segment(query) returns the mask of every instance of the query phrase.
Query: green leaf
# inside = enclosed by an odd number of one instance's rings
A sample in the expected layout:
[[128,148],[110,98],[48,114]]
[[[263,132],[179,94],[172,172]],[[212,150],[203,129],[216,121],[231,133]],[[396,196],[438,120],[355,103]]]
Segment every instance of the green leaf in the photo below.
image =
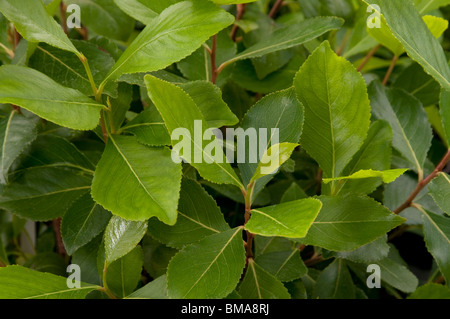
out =
[[211,0],[212,2],[217,4],[220,5],[227,5],[236,4],[249,3],[257,1],[258,0]]
[[297,249],[293,249],[288,251],[280,251],[262,254],[255,259],[256,263],[278,279],[283,282],[289,282],[295,280],[304,276],[308,272],[307,268],[303,262],[300,255],[300,251]]
[[443,128],[444,126],[446,140],[448,145],[450,145],[450,91],[444,90],[441,91],[440,100],[440,115],[441,113]]
[[308,196],[307,195],[301,187],[295,182],[293,182],[285,192],[281,198],[280,203],[283,203],[307,198]]
[[[379,6],[382,14],[383,14],[392,33],[401,43],[410,57],[421,65],[427,73],[434,77],[441,85],[444,89],[450,89],[450,70],[443,49],[439,42],[430,31],[410,1],[373,0],[369,1],[363,0],[368,4],[374,4]],[[404,17],[401,19],[397,18],[400,16]]]
[[62,277],[51,274],[38,272],[21,266],[14,265],[2,268],[0,268],[0,298],[5,299],[84,299],[88,293],[101,287],[98,286],[81,283],[81,287],[69,289],[67,285],[67,279]]
[[421,210],[423,214],[423,222],[425,242],[428,250],[433,256],[437,263],[442,274],[448,283],[450,279],[450,253],[449,255],[450,247],[450,218],[432,213],[425,210]]
[[74,252],[71,259],[71,264],[77,264],[82,270],[80,274],[81,276],[81,281],[101,285],[101,276],[97,270],[97,259],[100,246],[104,250],[102,235],[98,235],[97,237],[92,240],[87,244],[83,246]]
[[186,247],[171,259],[169,264],[167,276],[168,282],[168,291],[169,297],[177,299],[185,298],[190,299],[223,298],[230,294],[235,288],[241,276],[245,263],[245,254],[242,237],[242,228],[236,228],[217,234],[205,238],[199,242]]
[[287,161],[290,157],[295,148],[300,145],[293,143],[280,143],[272,146],[266,150],[262,157],[254,174],[250,181],[253,182],[263,177],[268,175],[272,175],[276,173],[281,165]]
[[97,125],[99,121],[102,105],[92,100],[78,91],[63,86],[41,73],[32,69],[24,67],[10,65],[0,66],[0,85],[2,89],[0,93],[0,103],[11,103],[22,107],[36,114],[45,119],[62,126],[80,130],[87,130],[94,129]]
[[301,141],[301,145],[318,163],[327,177],[333,178],[338,177],[349,162],[362,145],[367,135],[370,123],[370,103],[368,98],[364,79],[348,61],[338,56],[332,51],[328,42],[324,42],[308,59],[300,69],[295,78],[294,83],[298,97],[305,107],[305,124]]
[[46,11],[42,1],[30,0],[14,1],[16,0],[0,0],[0,10],[7,19],[14,23],[16,29],[25,39],[31,42],[44,42],[64,50],[72,52],[79,56],[82,54],[77,50],[63,31],[61,27]]
[[426,13],[434,10],[439,8],[440,7],[446,6],[450,4],[450,0],[414,0],[414,3],[417,10],[420,14]]
[[107,264],[110,264],[130,252],[141,241],[147,230],[147,222],[136,222],[123,219],[117,216],[113,216],[110,220],[107,226],[104,234],[105,256]]
[[38,123],[37,118],[28,118],[13,110],[9,115],[0,121],[0,144],[1,148],[0,153],[0,160],[1,164],[0,171],[0,181],[2,184],[6,184],[8,180],[8,174],[9,170],[16,159],[24,150],[28,145],[36,139],[37,135],[36,127]]
[[[210,37],[231,24],[234,18],[229,14],[208,1],[183,1],[172,6],[163,11],[159,16],[153,20],[151,25],[147,26],[130,45],[117,62],[103,82],[103,86],[108,81],[113,81],[119,78],[123,73],[132,73],[156,71],[164,68],[173,63],[178,61],[192,53],[196,49]],[[183,39],[182,44],[180,44],[179,39]]]
[[87,193],[91,186],[92,176],[84,171],[79,169],[60,166],[34,167],[18,172],[14,178],[4,190],[0,197],[0,207],[22,217],[36,221],[46,221],[63,216],[74,200]]
[[320,275],[317,281],[316,285],[314,289],[313,298],[328,299],[355,299],[355,287],[352,280],[351,276],[345,261],[337,259],[328,266],[324,270]]
[[304,43],[314,39],[329,31],[339,29],[343,23],[342,19],[334,17],[315,17],[317,18],[308,19],[298,23],[281,28],[273,32],[272,35],[252,46],[240,53],[234,58],[224,63],[226,66],[240,60],[258,57],[274,52],[290,48]]
[[92,186],[92,192],[93,199],[115,215],[132,220],[146,220],[156,215],[162,222],[172,225],[176,222],[177,215],[176,211],[181,177],[181,165],[173,162],[168,149],[162,148],[151,148],[138,143],[134,137],[128,136],[110,136],[106,148],[96,169]]
[[380,266],[381,274],[381,280],[386,283],[395,288],[406,293],[410,293],[416,290],[418,284],[418,280],[416,276],[406,267],[396,262],[389,258],[386,258],[376,263]]
[[370,169],[366,170],[360,170],[350,176],[346,176],[334,178],[324,178],[323,181],[325,184],[329,183],[333,181],[350,180],[360,179],[373,178],[378,177],[382,179],[384,183],[389,183],[394,182],[397,178],[405,173],[409,169],[396,169],[381,171],[376,171]]
[[450,177],[448,174],[441,172],[438,176],[431,181],[428,187],[429,193],[438,206],[444,211],[448,214],[450,214]]
[[438,284],[433,283],[429,283],[419,287],[409,296],[408,295],[408,299],[450,299],[450,290],[448,287]]
[[111,216],[111,214],[105,210],[99,205],[93,201],[90,194],[88,193],[76,200],[63,217],[61,225],[61,233],[65,248],[68,254],[71,255],[78,249],[88,243],[105,229]]
[[130,16],[143,23],[147,25],[151,23],[154,18],[159,15],[151,9],[149,5],[152,0],[114,0],[114,2],[119,8]]
[[253,259],[249,259],[247,272],[239,288],[238,292],[242,297],[244,299],[292,299],[288,291],[280,281],[257,264]]
[[110,264],[107,269],[106,280],[108,287],[115,295],[121,298],[124,298],[132,293],[135,289],[141,277],[143,262],[143,252],[141,247],[138,246],[124,256]]
[[135,21],[126,14],[120,10],[112,0],[65,0],[65,4],[75,4],[80,6],[81,12],[81,23],[97,34],[120,41],[126,41],[132,33]]
[[376,118],[388,121],[391,126],[393,133],[393,147],[397,149],[419,172],[423,171],[423,167],[432,139],[432,131],[425,112],[420,102],[414,97],[403,90],[386,88],[378,82],[373,82],[368,89],[371,100],[372,112]]
[[390,247],[387,243],[387,236],[384,236],[377,239],[352,251],[340,252],[337,253],[337,257],[359,263],[369,263],[376,262],[383,259],[387,257],[389,252]]
[[167,268],[170,261],[178,251],[163,244],[156,240],[152,239],[148,233],[144,237],[142,244],[144,251],[144,267],[145,269],[151,277],[156,278],[163,275],[167,273]]
[[322,202],[323,206],[308,232],[304,240],[305,243],[334,251],[350,251],[369,243],[380,237],[390,230],[403,223],[405,219],[396,215],[391,213],[388,209],[372,199],[364,196],[349,195],[347,196],[321,196],[317,198]]
[[152,107],[147,109],[142,112],[131,121],[125,126],[121,128],[121,131],[134,134],[139,142],[146,145],[151,146],[160,146],[171,145],[171,141],[170,136],[165,126],[164,122],[156,108]]
[[[181,157],[197,169],[202,177],[213,182],[218,183],[231,184],[243,189],[242,184],[227,160],[216,137],[211,135],[211,141],[206,141],[202,138],[209,127],[204,117],[192,98],[180,88],[150,75],[146,75],[145,79],[149,95],[162,117],[171,136],[176,129],[184,129],[189,136],[180,136],[183,138],[181,142],[172,141],[173,146],[179,146],[178,143],[183,143],[183,151]],[[215,156],[213,157],[205,151],[206,146],[210,147],[213,146],[215,151]],[[197,128],[199,123],[201,123],[201,128]],[[189,150],[184,148],[185,143]],[[178,106],[183,104],[183,109]],[[171,152],[181,152],[179,150]]]
[[244,228],[252,233],[268,237],[271,236],[279,236],[291,238],[300,238],[306,236],[308,230],[313,222],[316,218],[322,206],[320,200],[310,198],[308,199],[303,199],[263,208],[252,209],[250,221],[249,219]]
[[228,230],[229,226],[225,221],[222,213],[214,200],[197,182],[187,179],[182,179],[180,198],[178,208],[178,218],[177,223],[173,226],[168,226],[154,219],[149,220],[149,231],[152,236],[161,242],[171,247],[180,248],[186,245],[200,240],[210,235]]
[[168,299],[167,288],[167,277],[168,276],[164,275],[157,278],[149,283],[143,287],[137,290],[127,297],[126,299]]

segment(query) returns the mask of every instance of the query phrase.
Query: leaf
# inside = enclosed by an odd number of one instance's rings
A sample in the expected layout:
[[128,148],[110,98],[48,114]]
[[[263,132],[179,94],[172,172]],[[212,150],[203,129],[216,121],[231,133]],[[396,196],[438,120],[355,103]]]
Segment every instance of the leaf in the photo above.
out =
[[381,171],[376,171],[370,169],[366,170],[360,170],[350,176],[346,176],[334,178],[324,178],[323,181],[325,184],[329,183],[333,181],[349,180],[360,179],[373,178],[378,177],[382,179],[384,183],[389,183],[394,182],[397,178],[405,173],[409,169],[396,169]]
[[153,146],[160,146],[171,145],[171,141],[170,136],[160,115],[156,108],[147,108],[147,109],[143,111],[125,126],[121,128],[121,131],[134,134],[139,142],[146,145]]
[[[382,14],[383,14],[390,29],[393,34],[402,44],[409,56],[423,67],[425,71],[436,79],[444,89],[450,89],[450,70],[442,47],[438,41],[431,33],[410,1],[374,0],[370,1],[363,0],[368,4],[374,4],[379,6]],[[399,15],[404,18],[398,19]]]
[[28,118],[13,111],[9,115],[0,121],[0,146],[1,144],[0,157],[1,166],[0,175],[0,181],[2,184],[6,184],[8,180],[8,174],[9,170],[16,159],[24,150],[28,145],[36,139],[37,135],[36,127],[38,123],[37,118]]
[[303,262],[300,255],[300,251],[297,249],[293,249],[288,251],[280,251],[269,253],[263,254],[257,257],[255,261],[256,263],[278,279],[283,282],[290,282],[299,278],[303,277],[307,272],[307,268]]
[[181,165],[173,162],[170,156],[170,150],[163,148],[150,148],[139,143],[134,137],[126,136],[110,136],[104,152],[100,161],[97,166],[92,186],[92,192],[93,199],[115,215],[132,220],[146,220],[156,215],[162,222],[172,225],[176,222],[177,215],[176,211],[181,177]]
[[433,283],[429,283],[419,287],[409,296],[408,295],[408,299],[450,299],[450,290],[448,287],[438,284]]
[[268,175],[272,175],[276,173],[281,165],[287,161],[290,157],[295,148],[300,145],[293,143],[280,143],[274,145],[267,149],[262,157],[254,174],[250,181],[253,182],[263,177]]
[[106,228],[104,235],[105,254],[106,262],[109,265],[116,260],[124,256],[132,250],[141,241],[147,230],[147,222],[139,222],[126,220],[114,215],[110,220]]
[[88,243],[105,229],[111,216],[111,214],[105,210],[99,205],[93,201],[90,194],[88,193],[76,200],[63,217],[61,225],[61,233],[65,248],[68,254],[71,255],[78,249]]
[[[189,150],[183,149],[183,154],[180,156],[199,171],[200,175],[206,179],[216,183],[231,184],[243,189],[242,184],[231,167],[222,151],[220,144],[215,136],[211,136],[210,142],[203,139],[208,126],[202,114],[192,98],[180,88],[150,75],[146,75],[145,78],[149,96],[160,113],[171,136],[176,129],[181,129],[189,136],[180,136],[184,139],[179,143],[187,144]],[[207,145],[213,145],[216,152],[214,158],[204,150]],[[172,145],[175,147],[178,143],[172,140]],[[178,106],[183,104],[183,109]],[[202,124],[199,129],[198,124]]]
[[423,215],[424,231],[425,242],[428,250],[433,256],[439,268],[447,283],[450,279],[450,253],[449,255],[450,247],[450,218],[432,213],[425,210],[421,210]]
[[[61,85],[75,89],[86,95],[90,96],[94,95],[91,84],[89,80],[82,62],[74,55],[63,50],[58,49],[45,44],[39,44],[29,60],[28,66],[48,76]],[[114,59],[107,53],[103,51],[96,45],[89,42],[74,40],[74,44],[83,54],[89,62],[89,66],[92,73],[94,82],[98,85],[104,78],[114,64]],[[113,96],[117,96],[117,84],[110,84],[104,89],[104,93]]]
[[184,246],[198,241],[210,235],[228,230],[229,226],[225,221],[222,213],[214,200],[198,183],[188,179],[182,179],[180,198],[178,208],[178,218],[177,223],[173,226],[168,226],[154,219],[149,221],[149,231],[152,236],[161,242],[171,247],[180,248]]
[[311,198],[308,198],[263,208],[253,209],[252,208],[250,220],[245,224],[245,229],[252,233],[268,237],[271,236],[279,236],[291,238],[300,238],[306,236],[306,234],[319,213],[322,206],[319,200]]
[[414,3],[417,10],[420,14],[426,13],[447,5],[450,4],[450,0],[414,0]]
[[227,5],[236,4],[249,3],[257,1],[258,0],[211,0],[212,2],[217,4],[220,5]]
[[36,114],[45,119],[62,126],[80,130],[87,130],[94,129],[97,125],[99,121],[102,105],[92,100],[78,91],[63,86],[39,72],[29,68],[10,65],[5,65],[0,67],[0,85],[2,89],[0,93],[0,103],[9,103],[18,105]]
[[336,257],[359,263],[369,263],[376,262],[387,257],[389,252],[390,247],[387,243],[387,236],[383,236],[378,239],[360,247],[354,250],[346,252],[338,252]]
[[369,243],[380,237],[390,230],[403,223],[405,219],[392,213],[386,208],[372,199],[364,196],[349,195],[347,196],[321,196],[317,198],[324,204],[322,208],[303,241],[307,244],[317,246],[334,251],[350,251]]
[[73,253],[71,260],[71,264],[77,264],[82,270],[80,274],[81,278],[80,279],[85,282],[101,285],[101,277],[97,269],[97,264],[98,252],[100,247],[104,248],[101,234],[96,237],[87,244],[81,247]]
[[373,82],[368,88],[373,114],[376,118],[388,121],[391,126],[393,133],[393,147],[397,149],[419,172],[423,171],[423,167],[432,139],[432,131],[425,112],[420,102],[409,94],[402,90],[386,88],[378,82]]
[[253,259],[249,259],[247,272],[239,288],[238,292],[242,297],[244,299],[290,299],[291,297],[288,291],[278,279],[259,266]]
[[82,170],[75,168],[52,166],[48,167],[44,166],[42,167],[33,167],[18,173],[8,186],[6,186],[0,197],[0,207],[22,217],[36,221],[46,221],[63,216],[74,200],[87,193],[91,187],[92,176]]
[[163,275],[155,279],[143,287],[137,290],[130,295],[125,298],[127,299],[168,299],[167,290],[167,276]]
[[316,285],[314,289],[313,298],[326,299],[355,299],[355,287],[352,280],[350,273],[344,260],[337,259],[329,265],[320,275],[317,281]]
[[386,258],[376,263],[380,266],[381,276],[381,280],[386,283],[395,288],[406,293],[410,293],[416,290],[418,284],[418,280],[414,274],[406,267],[388,258]]
[[295,182],[293,182],[285,192],[281,198],[280,203],[283,203],[307,198],[308,196],[307,195],[301,187]]
[[[123,74],[127,73],[150,72],[163,69],[174,62],[176,62],[189,55],[210,37],[231,24],[234,21],[232,16],[208,1],[183,1],[172,6],[163,11],[159,16],[153,20],[151,25],[147,26],[130,45],[113,67],[103,82],[103,86],[106,82],[116,80]],[[180,39],[182,39],[182,45],[180,45]]]
[[99,288],[98,286],[81,283],[81,287],[69,289],[67,285],[67,279],[62,277],[51,274],[38,272],[21,266],[14,265],[2,268],[0,268],[0,298],[5,299],[84,299],[88,293]]
[[145,269],[151,277],[156,278],[163,275],[167,273],[167,269],[169,262],[174,256],[178,251],[163,244],[156,240],[152,239],[148,233],[144,237],[142,242],[142,246],[144,250],[144,267]]
[[132,33],[135,21],[119,9],[116,5],[115,1],[109,0],[65,0],[65,4],[75,4],[80,6],[81,12],[81,23],[97,34],[120,41],[126,41]]
[[143,23],[147,25],[151,23],[154,18],[159,15],[149,7],[149,3],[153,0],[114,0],[114,2],[119,8],[130,16]]
[[450,145],[450,91],[445,90],[441,90],[440,99],[440,115],[441,113],[443,128],[444,126],[446,140],[448,145]]
[[286,26],[273,32],[271,36],[248,48],[232,59],[224,63],[226,66],[240,60],[258,57],[274,52],[290,48],[304,43],[314,39],[329,31],[339,29],[343,23],[342,19],[334,17],[315,17],[317,18],[307,19],[299,23]]
[[429,193],[440,208],[448,214],[450,214],[450,177],[448,174],[441,172],[438,176],[431,181],[428,187]]
[[31,42],[44,42],[64,50],[69,51],[80,57],[81,54],[74,46],[69,39],[64,33],[61,27],[46,11],[42,1],[30,0],[24,0],[20,1],[12,0],[0,0],[0,10],[7,19],[14,23],[16,29],[25,39]]
[[189,299],[224,298],[234,290],[241,276],[245,263],[245,255],[242,237],[242,228],[236,228],[217,234],[205,238],[199,242],[186,247],[171,259],[169,264],[167,276],[169,297],[177,299],[185,298]]
[[294,83],[298,97],[305,107],[305,124],[301,141],[301,145],[318,163],[327,177],[333,178],[338,177],[349,162],[362,145],[367,135],[370,123],[370,104],[367,94],[365,82],[350,62],[338,56],[332,51],[328,42],[324,42],[321,46],[317,48],[300,69],[295,78]]
[[143,252],[141,247],[137,246],[124,256],[110,264],[108,267],[106,275],[106,280],[109,288],[117,297],[124,298],[132,293],[135,289],[141,277],[143,262]]

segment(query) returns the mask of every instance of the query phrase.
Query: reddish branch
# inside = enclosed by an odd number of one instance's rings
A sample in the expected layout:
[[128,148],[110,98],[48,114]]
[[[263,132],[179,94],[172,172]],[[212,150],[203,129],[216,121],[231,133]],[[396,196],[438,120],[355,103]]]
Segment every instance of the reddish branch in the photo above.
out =
[[394,56],[394,59],[393,57],[392,62],[387,72],[383,81],[383,85],[387,85],[389,79],[391,75],[398,60],[398,56]]
[[414,200],[421,191],[441,172],[442,172],[445,167],[450,160],[450,150],[449,150],[439,163],[436,168],[428,177],[423,180],[419,182],[415,189],[404,203],[397,208],[393,213],[398,214],[407,208],[411,206]]
[[67,34],[68,34],[68,30],[66,18],[66,7],[62,1],[60,4],[59,10],[60,8],[61,23],[61,27],[62,25],[63,31]]
[[[237,4],[237,8],[236,21],[238,21],[242,19],[246,9],[246,4]],[[238,29],[239,28],[238,25],[234,24],[230,35],[231,39],[235,42]]]
[[381,46],[382,45],[377,45],[367,54],[362,62],[357,69],[357,71],[361,71],[370,60],[375,54]]
[[61,233],[61,218],[57,218],[59,219],[54,219],[52,222],[53,229],[54,229],[56,241],[56,246],[58,254],[59,254],[64,257],[66,256],[66,252],[62,238]]
[[277,0],[276,2],[269,13],[269,17],[273,19],[276,15],[283,4],[283,1],[285,0]]

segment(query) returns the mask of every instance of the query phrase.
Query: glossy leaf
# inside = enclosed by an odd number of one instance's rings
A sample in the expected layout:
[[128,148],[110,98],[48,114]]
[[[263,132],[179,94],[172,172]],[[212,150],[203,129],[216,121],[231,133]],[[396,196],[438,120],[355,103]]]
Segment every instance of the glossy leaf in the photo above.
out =
[[392,213],[386,208],[372,199],[362,196],[348,195],[350,196],[320,196],[318,199],[322,202],[323,206],[319,214],[313,223],[304,240],[306,243],[335,251],[348,251],[353,250],[380,237],[388,231],[403,223],[405,219]]
[[255,209],[251,211],[252,216],[245,226],[245,229],[252,233],[267,236],[279,236],[291,238],[297,238],[304,237],[313,222],[316,218],[322,206],[319,200],[309,198],[311,199],[303,199],[273,206]]
[[245,256],[241,228],[237,228],[209,236],[197,243],[186,247],[171,259],[168,269],[168,293],[170,298],[188,298],[192,299],[219,298],[225,297],[234,290],[241,276],[245,263]]
[[9,267],[0,268],[0,298],[5,299],[82,299],[90,292],[99,288],[98,286],[82,283],[80,288],[67,289],[67,279],[62,277],[51,274],[38,272],[21,266],[7,266]]
[[145,234],[147,230],[147,222],[138,222],[126,220],[114,215],[110,220],[104,234],[105,256],[107,264],[109,264],[129,253],[138,244]]
[[[176,210],[181,178],[181,165],[173,162],[170,156],[170,151],[164,148],[150,148],[139,143],[134,137],[126,136],[111,136],[95,173],[91,192],[94,200],[114,214],[130,220],[145,220],[155,216],[162,221],[172,225],[176,222],[177,214]],[[160,187],[163,183],[164,187]]]
[[291,297],[288,291],[280,281],[275,277],[256,264],[253,259],[249,259],[247,272],[239,288],[238,293],[245,299],[290,299]]
[[370,169],[368,170],[360,170],[350,176],[346,176],[334,178],[323,178],[323,182],[327,184],[333,181],[350,180],[359,179],[374,178],[378,177],[382,179],[384,183],[390,183],[396,180],[400,176],[404,174],[408,169],[396,169],[381,171],[375,171]]
[[45,119],[53,122],[59,125],[80,130],[87,130],[94,129],[97,125],[99,121],[102,106],[89,98],[78,91],[63,86],[41,73],[29,68],[10,65],[0,67],[0,85],[2,89],[0,93],[0,102],[16,104],[36,114]]
[[301,144],[310,155],[317,161],[327,177],[332,178],[339,177],[345,167],[362,145],[369,129],[370,107],[365,84],[363,78],[349,62],[338,56],[331,50],[329,43],[325,42],[312,54],[300,69],[295,78],[294,83],[298,97],[305,107],[305,126],[301,140]]
[[178,218],[177,223],[173,226],[168,226],[154,219],[149,221],[149,231],[152,236],[170,247],[181,248],[186,245],[200,240],[210,235],[228,230],[229,228],[219,208],[213,198],[197,183],[187,179],[183,179],[182,183],[179,203],[178,208]]
[[225,11],[206,1],[183,1],[172,6],[163,11],[151,24],[143,30],[122,55],[103,82],[104,84],[108,81],[113,81],[119,78],[122,74],[129,73],[147,72],[156,71],[164,68],[174,62],[176,62],[187,56],[195,50],[211,36],[228,26],[233,22],[233,17]]

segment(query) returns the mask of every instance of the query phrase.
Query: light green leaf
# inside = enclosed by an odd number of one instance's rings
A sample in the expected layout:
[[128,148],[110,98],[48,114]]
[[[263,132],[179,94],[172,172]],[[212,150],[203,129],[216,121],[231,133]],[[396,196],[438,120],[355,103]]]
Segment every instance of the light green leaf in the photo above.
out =
[[[393,34],[402,44],[409,56],[423,67],[425,71],[436,79],[441,84],[442,88],[450,89],[450,70],[443,49],[439,42],[432,34],[414,7],[411,1],[372,0],[371,1],[363,0],[368,4],[373,4],[378,5],[387,22],[387,23]],[[404,18],[399,19],[400,16]]]
[[132,293],[136,287],[141,277],[143,262],[143,252],[141,247],[137,246],[124,256],[110,264],[107,269],[106,280],[108,287],[117,297],[124,298]]
[[350,176],[346,176],[334,178],[324,178],[323,181],[325,184],[329,183],[333,181],[350,180],[360,179],[373,178],[378,177],[382,179],[384,183],[390,183],[396,180],[400,176],[404,174],[408,169],[394,169],[382,171],[376,171],[370,169],[366,170],[360,170]]
[[431,145],[432,135],[432,130],[422,105],[417,99],[403,90],[385,88],[380,82],[372,82],[368,89],[371,100],[372,112],[374,117],[388,121],[391,126],[393,133],[393,147],[397,149],[419,172],[423,171],[423,167],[429,149]]
[[137,290],[127,297],[125,299],[168,299],[167,288],[167,275],[162,275],[149,283],[143,287]]
[[176,211],[179,193],[181,176],[181,164],[177,164],[172,161],[169,150],[164,148],[151,148],[140,144],[133,136],[110,136],[104,152],[95,172],[92,188],[93,199],[115,215],[132,220],[146,220],[155,216],[163,222],[172,225],[176,222],[177,215]]
[[408,299],[450,299],[450,289],[447,287],[443,285],[433,283],[429,283],[419,287],[409,296],[408,295]]
[[[218,140],[215,136],[211,136],[209,141],[204,139],[205,133],[208,129],[208,125],[204,117],[192,98],[184,91],[180,88],[150,75],[146,75],[145,79],[149,95],[162,117],[171,136],[176,129],[182,129],[187,136],[178,136],[183,140],[178,142],[172,139],[172,145],[177,148],[182,144],[182,148],[176,150],[172,150],[197,169],[202,177],[213,182],[218,183],[232,184],[240,188],[244,188],[231,166],[228,162]],[[216,154],[214,157],[209,153],[205,151],[207,145],[209,149],[212,145]]]
[[390,230],[403,223],[405,219],[396,215],[391,213],[387,208],[370,198],[363,196],[348,195],[349,196],[321,196],[317,198],[322,202],[323,206],[319,214],[313,223],[304,240],[305,243],[334,251],[350,251],[369,243],[380,237]]
[[274,145],[267,149],[263,155],[253,176],[249,182],[253,182],[263,177],[268,175],[272,175],[276,173],[281,165],[287,161],[290,157],[295,148],[300,145],[293,143],[280,143]]
[[440,115],[441,113],[443,128],[444,126],[446,140],[448,145],[450,145],[450,91],[444,90],[445,89],[441,90],[440,101]]
[[326,299],[355,299],[355,287],[353,283],[352,278],[345,262],[341,259],[337,259],[324,269],[317,280],[316,285],[314,289],[313,298]]
[[15,265],[2,268],[0,268],[0,298],[3,299],[84,299],[88,293],[101,287],[82,283],[80,288],[68,288],[66,278],[47,273],[43,273],[20,266]]
[[87,130],[94,129],[98,124],[102,105],[92,100],[83,94],[76,90],[64,87],[40,72],[25,67],[9,65],[0,67],[0,85],[2,89],[0,93],[0,103],[11,103],[22,107],[36,114],[45,119],[62,126],[80,130]]
[[211,0],[212,2],[217,4],[220,5],[227,5],[236,4],[249,3],[257,1],[258,0]]
[[117,62],[103,82],[102,86],[108,81],[113,81],[118,79],[122,74],[129,73],[148,72],[160,70],[175,62],[176,62],[189,55],[210,37],[231,24],[234,18],[229,14],[208,1],[200,1],[184,1],[171,6],[162,12],[159,17],[155,18],[150,25],[145,28],[131,44]]
[[114,2],[119,8],[130,16],[143,23],[147,25],[151,23],[154,18],[158,16],[158,14],[152,10],[149,5],[153,0],[114,0]]
[[99,205],[93,201],[90,194],[86,192],[83,196],[76,200],[63,217],[61,225],[61,233],[65,248],[68,254],[71,255],[79,248],[85,245],[104,230],[111,216],[111,214],[105,210]]
[[34,167],[18,172],[11,181],[9,185],[5,187],[0,197],[0,207],[22,217],[36,221],[46,221],[63,216],[74,200],[87,193],[91,189],[92,175],[81,169],[61,166],[44,166],[40,167]]
[[0,0],[0,10],[7,19],[13,22],[18,32],[27,40],[31,42],[44,42],[64,50],[72,52],[79,56],[82,54],[77,50],[63,31],[60,25],[49,15],[47,13],[41,0],[23,0],[19,1],[13,0]]
[[200,240],[210,235],[228,230],[229,226],[225,221],[222,213],[214,200],[197,182],[187,179],[182,179],[180,198],[178,208],[178,218],[177,223],[173,226],[168,226],[154,219],[149,220],[149,231],[152,236],[161,242],[171,247],[180,248],[186,245]]
[[2,184],[6,184],[8,180],[8,172],[15,160],[24,150],[28,145],[36,139],[37,135],[36,127],[38,123],[37,118],[28,118],[13,110],[9,115],[0,121],[0,144],[1,148],[0,153],[0,181]]
[[433,256],[442,274],[448,283],[450,279],[450,218],[443,216],[421,209],[423,216],[423,222],[425,241],[428,250]]
[[207,237],[195,244],[189,245],[172,258],[169,264],[167,276],[168,282],[168,291],[169,297],[178,299],[185,298],[190,299],[223,298],[230,294],[235,288],[239,281],[245,264],[245,254],[242,237],[242,228],[236,228],[224,232]]
[[417,10],[420,14],[423,14],[432,11],[441,7],[446,6],[450,4],[450,0],[414,0],[414,3]]
[[223,65],[228,65],[240,60],[248,59],[262,56],[274,52],[290,48],[304,43],[314,39],[329,31],[339,29],[343,23],[342,19],[334,17],[315,17],[317,18],[308,19],[301,22],[278,29],[272,33],[272,35],[245,50],[232,59],[224,63]]
[[288,291],[280,281],[257,264],[253,259],[249,259],[247,272],[239,288],[238,292],[242,297],[244,299],[292,299]]
[[367,135],[370,123],[370,105],[364,80],[350,62],[338,56],[332,51],[328,42],[324,42],[321,46],[317,48],[300,69],[295,78],[294,83],[298,97],[305,107],[305,124],[301,141],[303,147],[319,164],[324,171],[326,177],[334,178],[340,176],[345,167],[362,145]]
[[136,247],[137,244],[141,241],[147,230],[147,222],[136,222],[123,219],[117,216],[113,216],[110,220],[107,226],[104,234],[105,256],[107,264],[110,264],[116,260],[124,256]]
[[304,276],[308,272],[307,268],[303,262],[298,249],[292,249],[288,251],[279,251],[262,254],[255,259],[256,263],[278,279],[283,282],[289,282],[295,280]]
[[271,236],[279,236],[291,238],[298,238],[306,236],[306,234],[311,225],[316,218],[322,206],[320,201],[316,199],[308,198],[285,203],[268,207],[253,209],[251,212],[251,217],[244,228],[252,233],[268,237]]

